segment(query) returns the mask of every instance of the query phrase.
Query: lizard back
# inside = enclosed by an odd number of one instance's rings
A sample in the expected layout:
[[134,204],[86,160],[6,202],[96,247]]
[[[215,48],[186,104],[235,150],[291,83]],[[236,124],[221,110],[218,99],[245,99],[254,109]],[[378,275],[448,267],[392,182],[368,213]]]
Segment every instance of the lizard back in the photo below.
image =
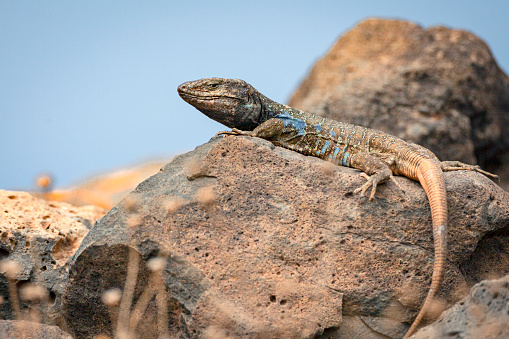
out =
[[365,153],[376,157],[389,166],[394,174],[403,175],[415,180],[419,180],[416,170],[419,161],[424,159],[439,162],[438,158],[431,152],[422,146],[406,142],[401,139],[377,130],[325,118],[288,107],[288,109],[272,116],[285,124],[281,134],[271,140],[276,145],[290,149],[306,155],[315,156],[338,165],[353,167],[351,161],[352,156],[358,153]]

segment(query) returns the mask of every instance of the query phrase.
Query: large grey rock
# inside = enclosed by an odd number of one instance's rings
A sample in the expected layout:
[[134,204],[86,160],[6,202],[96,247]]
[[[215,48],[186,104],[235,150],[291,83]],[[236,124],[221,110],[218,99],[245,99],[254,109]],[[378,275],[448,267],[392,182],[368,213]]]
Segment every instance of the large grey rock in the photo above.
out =
[[307,77],[296,91],[289,102],[290,106],[330,118],[378,129],[429,148],[442,160],[458,160],[480,166],[501,176],[503,188],[509,190],[509,99],[509,78],[498,66],[486,44],[476,36],[468,32],[440,27],[433,27],[426,30],[412,23],[396,20],[369,19],[362,22],[339,38],[325,56],[315,64]]
[[[145,262],[154,256],[170,254],[162,277],[168,292],[169,331],[172,335],[187,338],[211,335],[248,337],[252,338],[337,336],[342,332],[354,336],[367,332],[358,326],[360,320],[371,331],[396,338],[402,336],[428,291],[433,263],[433,245],[429,203],[419,183],[397,176],[404,193],[391,182],[380,186],[373,203],[351,192],[365,181],[355,169],[333,166],[321,160],[274,146],[270,142],[256,138],[229,136],[215,139],[191,152],[177,157],[157,174],[143,182],[122,202],[97,223],[84,240],[70,263],[70,277],[64,299],[65,319],[78,339],[112,331],[108,309],[101,303],[101,296],[110,288],[124,288],[129,247],[136,249],[142,257],[135,294],[136,301],[145,288],[149,275]],[[459,171],[444,174],[448,190],[450,251],[445,280],[440,296],[447,305],[457,301],[467,289],[470,276],[483,276],[474,262],[470,264],[468,277],[463,267],[485,238],[493,234],[507,236],[509,228],[509,194],[478,173]],[[156,308],[153,304],[138,331],[146,337],[155,337]],[[490,274],[498,274],[495,263]]]

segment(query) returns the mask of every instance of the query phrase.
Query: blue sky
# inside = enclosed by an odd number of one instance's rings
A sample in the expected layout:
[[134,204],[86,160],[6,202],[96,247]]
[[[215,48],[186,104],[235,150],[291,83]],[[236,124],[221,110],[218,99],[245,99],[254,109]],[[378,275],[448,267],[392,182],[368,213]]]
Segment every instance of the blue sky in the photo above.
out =
[[161,1],[46,1],[0,0],[0,189],[31,189],[37,173],[48,172],[55,176],[57,187],[66,187],[91,176],[151,159],[168,159],[208,141],[222,126],[210,120],[180,99],[175,89],[184,81],[213,76],[241,78],[249,82],[270,98],[285,103],[317,59],[323,56],[340,35],[367,17],[394,18],[408,20],[426,27],[438,25],[471,31],[487,43],[504,72],[509,69],[509,49],[507,45],[509,1],[430,1],[422,2],[400,1]]

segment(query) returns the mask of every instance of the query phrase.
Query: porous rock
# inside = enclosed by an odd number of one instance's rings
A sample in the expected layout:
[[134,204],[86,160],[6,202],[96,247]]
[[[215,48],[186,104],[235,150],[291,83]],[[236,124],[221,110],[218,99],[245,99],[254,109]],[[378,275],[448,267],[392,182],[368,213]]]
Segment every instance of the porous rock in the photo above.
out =
[[509,78],[498,66],[488,47],[480,38],[469,32],[441,27],[423,28],[410,22],[395,20],[369,19],[360,23],[350,31],[341,36],[324,57],[315,64],[307,77],[293,95],[289,103],[290,106],[337,120],[374,128],[424,146],[432,151],[442,160],[457,160],[478,165],[501,176],[503,188],[509,190],[509,100]]
[[[396,338],[402,336],[424,299],[429,287],[433,264],[433,248],[431,218],[426,194],[418,183],[403,177],[396,178],[404,192],[392,182],[379,186],[374,202],[351,192],[365,181],[356,170],[332,165],[321,160],[284,149],[258,138],[229,136],[216,138],[188,153],[177,157],[157,174],[143,182],[125,199],[96,224],[84,240],[70,263],[70,277],[64,300],[65,317],[74,335],[79,338],[113,332],[108,310],[101,302],[102,293],[114,287],[122,289],[125,284],[128,248],[137,250],[142,258],[135,294],[135,301],[147,284],[146,260],[157,255],[169,255],[163,277],[171,302],[168,310],[170,334],[186,338],[214,335],[257,338],[276,337],[325,337],[369,332]],[[439,295],[446,305],[457,301],[467,290],[468,280],[462,267],[485,237],[495,233],[506,237],[509,233],[509,194],[478,173],[460,171],[445,173],[448,192],[450,249],[444,283]],[[470,274],[478,273],[474,262],[469,265]],[[147,316],[144,326],[148,328],[154,319]],[[500,274],[494,265],[492,274]]]
[[413,339],[423,339],[446,338],[458,339],[463,338],[489,339],[500,338],[509,338],[509,275],[497,280],[486,280],[477,284],[470,290],[470,294],[464,298],[458,303],[442,314],[436,322],[422,329],[410,337]]
[[26,338],[49,339],[72,339],[72,337],[67,333],[63,331],[58,327],[28,321],[10,320],[0,320],[0,338]]
[[[0,260],[7,260],[15,262],[17,266],[16,283],[20,289],[26,284],[31,283],[43,286],[48,290],[49,308],[42,307],[44,321],[61,324],[60,310],[61,298],[68,277],[66,261],[77,250],[81,241],[96,220],[105,214],[105,210],[92,206],[76,207],[66,203],[48,201],[37,198],[26,192],[8,191],[0,190]],[[13,319],[7,279],[4,272],[0,273],[0,294],[7,302],[0,304],[0,318],[5,319]],[[22,308],[27,312],[29,305],[25,301],[21,303]]]

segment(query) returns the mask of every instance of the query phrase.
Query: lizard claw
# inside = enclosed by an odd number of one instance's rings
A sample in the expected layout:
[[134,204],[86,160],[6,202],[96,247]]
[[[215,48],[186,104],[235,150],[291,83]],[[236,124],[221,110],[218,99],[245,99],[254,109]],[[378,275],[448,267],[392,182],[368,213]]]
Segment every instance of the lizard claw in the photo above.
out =
[[498,180],[498,182],[500,182],[500,178],[499,176],[486,171],[482,170],[479,165],[475,165],[474,167],[474,171],[484,174],[486,176],[494,178]]
[[246,134],[242,131],[236,128],[232,128],[232,130],[230,131],[223,131],[216,133],[215,137],[219,136],[220,135],[242,135]]
[[391,175],[390,178],[403,193],[404,194],[406,195],[406,193],[404,189],[403,189],[395,178],[395,177]]
[[367,179],[367,182],[365,183],[360,187],[355,190],[354,189],[354,194],[359,193],[360,191],[360,196],[365,196],[366,191],[368,190],[371,185],[372,187],[371,192],[369,197],[369,201],[373,201],[378,181],[375,181],[374,175],[369,177],[366,173],[362,173],[359,175]]

